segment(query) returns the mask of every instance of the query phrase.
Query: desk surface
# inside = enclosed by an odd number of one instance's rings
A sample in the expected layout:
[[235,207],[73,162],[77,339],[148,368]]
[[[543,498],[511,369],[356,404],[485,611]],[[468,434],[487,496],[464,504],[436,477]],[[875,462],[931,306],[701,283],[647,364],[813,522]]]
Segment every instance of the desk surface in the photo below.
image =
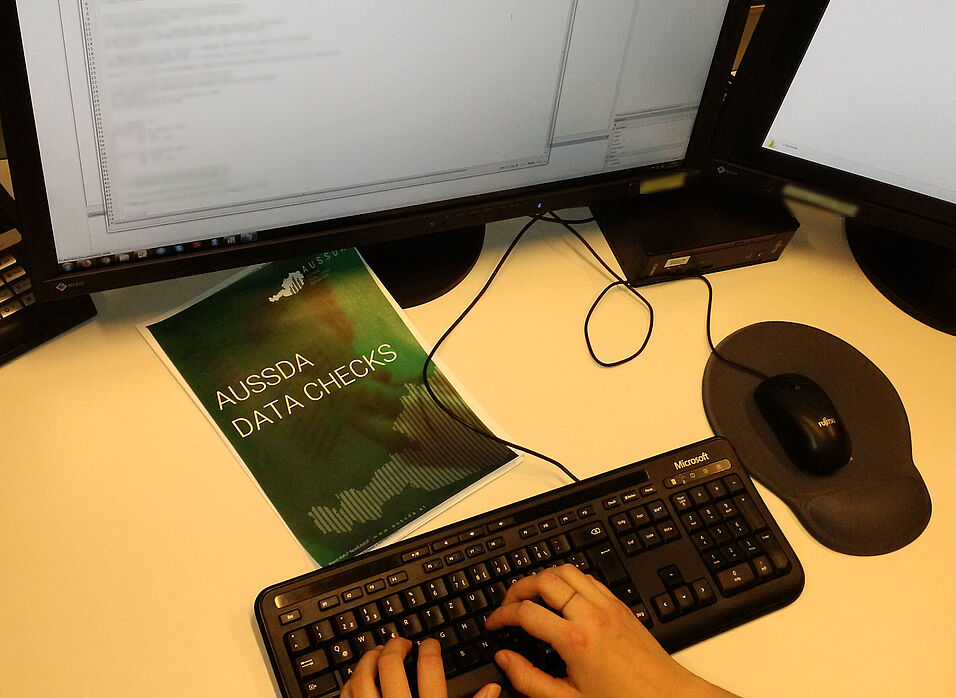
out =
[[[0,693],[4,695],[263,696],[277,694],[251,610],[260,588],[310,570],[311,563],[200,413],[136,331],[135,325],[181,304],[224,277],[212,275],[99,294],[99,318],[0,368],[0,420],[4,450],[0,496],[0,547],[3,551],[0,603]],[[834,217],[800,208],[803,226],[779,262],[711,275],[716,292],[714,335],[717,340],[750,323],[775,319],[811,324],[844,338],[874,361],[896,385],[910,417],[916,461],[934,499],[933,521],[917,541],[894,555],[858,559],[829,551],[809,537],[781,501],[761,490],[805,567],[807,583],[802,597],[789,607],[678,653],[678,659],[698,674],[743,696],[950,695],[956,680],[956,637],[948,595],[956,570],[951,549],[956,529],[956,471],[951,454],[956,378],[956,339],[917,323],[882,298],[855,267]],[[712,435],[701,405],[701,376],[708,354],[704,334],[706,290],[701,283],[679,282],[647,290],[656,310],[655,334],[644,356],[624,367],[602,370],[589,360],[582,336],[583,317],[607,278],[570,236],[554,225],[539,224],[517,250],[490,291],[447,344],[442,356],[486,409],[514,439],[558,458],[584,477]],[[551,465],[528,457],[517,468],[432,522],[436,526],[561,485],[566,481]],[[434,340],[473,295],[519,225],[513,221],[491,226],[482,260],[460,288],[409,314],[427,338]],[[595,345],[604,356],[624,356],[642,339],[646,318],[644,311],[622,293],[609,299],[594,319]],[[596,247],[611,259],[608,248],[593,226],[584,226]]]

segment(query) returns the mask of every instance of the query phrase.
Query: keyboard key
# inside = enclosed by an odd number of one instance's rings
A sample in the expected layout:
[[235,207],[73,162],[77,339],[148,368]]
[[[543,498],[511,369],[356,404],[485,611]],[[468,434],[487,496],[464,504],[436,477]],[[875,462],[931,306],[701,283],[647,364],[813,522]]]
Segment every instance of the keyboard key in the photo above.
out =
[[329,673],[322,676],[311,678],[302,684],[302,690],[304,698],[320,698],[331,694],[339,690],[338,684],[333,674]]
[[460,642],[467,643],[477,639],[480,634],[480,630],[475,620],[470,618],[459,622],[454,625],[455,630]]
[[761,582],[765,581],[771,578],[775,575],[775,570],[769,559],[765,556],[758,556],[752,560],[752,564],[757,574],[758,580]]
[[557,528],[558,524],[556,519],[552,518],[539,523],[538,528],[541,533],[546,533],[551,531]]
[[692,582],[690,586],[693,593],[699,605],[702,606],[715,602],[716,598],[708,580],[703,577]]
[[374,631],[378,639],[379,644],[385,645],[390,640],[401,635],[399,634],[398,628],[394,622],[390,622],[381,626]]
[[437,559],[430,560],[423,563],[423,569],[425,573],[431,573],[443,568],[443,564],[442,559]]
[[677,528],[672,521],[667,521],[658,525],[657,530],[661,535],[663,542],[670,542],[679,538],[680,534]]
[[503,547],[505,544],[504,538],[498,537],[498,538],[487,540],[486,545],[488,550],[494,550]]
[[416,586],[404,591],[402,597],[404,601],[405,608],[409,610],[420,608],[426,604],[426,598],[421,586]]
[[359,657],[366,652],[376,647],[378,643],[378,638],[374,635],[372,631],[367,631],[360,633],[353,638],[353,642],[356,653]]
[[480,563],[468,569],[468,575],[471,581],[474,586],[481,586],[491,581],[492,577],[491,573],[485,563]]
[[699,506],[710,502],[710,496],[706,489],[700,485],[689,490],[689,494],[695,503],[695,504]]
[[723,478],[723,483],[730,492],[735,494],[739,492],[745,491],[745,486],[740,476],[736,474],[731,474]]
[[444,615],[447,620],[454,620],[465,617],[467,613],[464,603],[461,598],[454,597],[446,600],[441,603],[440,606]]
[[683,492],[672,496],[671,500],[675,507],[678,513],[682,513],[692,509],[695,507],[695,503],[688,493]]
[[623,533],[632,530],[632,523],[627,513],[623,513],[611,517],[610,524],[616,533]]
[[334,638],[334,634],[331,621],[327,620],[323,620],[311,625],[311,631],[313,637],[317,643],[322,644]]
[[394,594],[381,600],[381,608],[387,618],[391,618],[399,615],[404,611],[404,607],[398,594]]
[[286,625],[297,621],[301,619],[301,612],[297,609],[284,613],[279,616],[279,620],[282,625]]
[[586,506],[578,509],[577,513],[578,517],[582,519],[592,517],[595,513],[595,509],[591,506]]
[[510,557],[511,565],[514,570],[523,570],[529,568],[531,565],[531,561],[528,552],[525,548],[522,548],[513,552]]
[[551,551],[547,544],[543,541],[539,543],[533,544],[528,548],[532,561],[537,564],[544,563],[551,559],[552,555]]
[[465,555],[463,551],[456,551],[456,552],[445,555],[444,560],[445,564],[450,567],[454,565],[459,564],[465,560]]
[[606,499],[602,503],[605,510],[608,510],[616,508],[622,503],[618,497],[611,497]]
[[561,534],[549,540],[552,552],[557,557],[562,557],[571,552],[572,548],[571,547],[570,541],[565,534]]
[[448,595],[448,591],[443,579],[434,579],[423,584],[424,593],[429,601],[436,601],[441,599]]
[[428,630],[432,630],[445,624],[445,618],[440,607],[436,606],[432,606],[423,610],[420,614],[422,620],[425,626]]
[[639,506],[630,510],[628,514],[631,519],[634,528],[641,528],[648,525],[651,521],[650,517],[643,506]]
[[515,523],[513,517],[505,517],[495,520],[487,525],[487,530],[488,534],[502,530],[511,526]]
[[417,560],[428,555],[430,551],[427,546],[423,546],[411,551],[407,552],[402,555],[402,561],[406,563]]
[[766,528],[766,522],[754,504],[749,494],[744,493],[735,496],[733,500],[735,505],[749,527],[754,531],[758,531]]
[[704,484],[713,499],[720,499],[725,497],[729,494],[727,489],[721,480],[717,479]]
[[791,568],[789,560],[770,532],[765,532],[758,535],[758,543],[773,565],[776,571],[781,574],[787,573]]
[[297,659],[295,663],[296,670],[300,678],[306,678],[327,670],[330,666],[328,656],[324,650],[320,649],[316,651],[303,656]]
[[291,653],[298,653],[308,649],[311,645],[310,639],[306,630],[304,628],[290,632],[286,636],[286,643],[288,648]]
[[636,618],[643,623],[645,627],[649,629],[653,627],[653,621],[644,604],[639,603],[630,606],[630,609]]
[[479,526],[470,529],[460,536],[460,541],[464,542],[482,537],[486,535],[485,528],[481,526]]
[[21,278],[26,276],[26,272],[23,267],[17,265],[6,269],[2,273],[2,277],[5,282],[9,284]]
[[588,547],[589,546],[607,539],[607,534],[603,525],[596,523],[594,525],[573,529],[567,534],[574,548]]
[[575,512],[566,512],[558,517],[559,524],[563,525],[567,525],[576,521],[577,519]]
[[686,613],[696,608],[696,600],[688,586],[682,586],[673,590],[673,596],[677,604],[678,609],[680,613]]
[[639,499],[639,495],[637,491],[631,490],[623,494],[621,498],[624,504],[629,504]]
[[353,612],[349,611],[335,617],[333,625],[337,632],[342,635],[350,634],[358,629],[358,625]]
[[320,611],[326,611],[338,606],[340,603],[338,596],[331,596],[320,600],[318,603]]
[[653,597],[652,604],[659,618],[664,622],[671,620],[679,615],[679,610],[676,604],[670,594],[665,593]]
[[646,548],[652,548],[662,543],[662,538],[656,529],[648,527],[637,532],[642,544]]
[[396,586],[402,584],[408,580],[408,576],[407,572],[403,571],[399,571],[394,573],[387,576],[387,581],[390,586]]
[[450,626],[439,630],[435,633],[435,637],[440,643],[442,650],[451,650],[456,645],[458,641],[454,631]]
[[464,571],[457,571],[447,576],[446,579],[449,589],[451,589],[453,593],[459,593],[468,589],[471,585],[467,575]]
[[476,648],[472,646],[462,646],[453,650],[450,656],[459,670],[466,670],[476,665],[480,662],[480,658]]
[[654,522],[659,522],[669,518],[669,513],[663,501],[659,500],[656,500],[646,505],[646,508],[651,517]]
[[631,533],[626,535],[619,540],[624,548],[624,550],[626,555],[631,556],[638,554],[643,550],[643,546],[639,537],[635,534]]
[[716,579],[718,586],[724,595],[728,596],[739,593],[752,585],[756,579],[753,570],[746,562],[729,568],[720,572],[716,575]]
[[349,603],[363,597],[364,593],[361,587],[356,587],[346,591],[342,593],[342,599],[345,603]]
[[705,525],[698,515],[694,511],[681,515],[681,521],[688,533],[694,533],[703,529]]
[[378,579],[371,582],[365,584],[365,588],[366,592],[370,595],[384,590],[386,587],[384,579]]
[[519,529],[519,536],[523,539],[531,538],[537,534],[537,529],[533,526],[530,526]]
[[463,599],[469,613],[475,613],[483,610],[489,607],[489,601],[484,591],[480,589],[467,593]]
[[678,566],[676,565],[669,565],[658,570],[658,576],[667,589],[672,589],[684,585],[684,578]]
[[640,488],[640,494],[645,497],[651,496],[657,493],[656,487],[653,485],[645,485]]
[[468,558],[473,558],[478,557],[484,554],[485,550],[484,545],[478,544],[479,545],[472,546],[466,549],[465,553]]
[[630,581],[630,579],[614,549],[609,544],[598,548],[593,554],[592,558],[594,566],[599,574],[603,579],[606,585],[611,586]]
[[502,555],[492,559],[489,562],[491,573],[496,577],[501,577],[511,573],[511,567],[506,557]]
[[435,542],[431,546],[433,552],[438,552],[449,547],[456,545],[459,541],[459,536],[455,535],[452,535]]
[[397,625],[400,636],[407,638],[414,638],[421,634],[424,630],[420,619],[417,614],[413,613],[403,617],[397,621]]

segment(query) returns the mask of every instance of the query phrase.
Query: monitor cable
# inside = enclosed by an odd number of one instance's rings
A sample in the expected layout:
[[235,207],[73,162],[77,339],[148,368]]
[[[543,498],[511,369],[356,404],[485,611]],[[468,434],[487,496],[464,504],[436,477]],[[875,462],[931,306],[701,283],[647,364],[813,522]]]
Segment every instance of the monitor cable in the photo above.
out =
[[[513,449],[538,458],[555,466],[574,482],[580,482],[579,478],[559,461],[538,451],[502,438],[458,414],[448,406],[443,403],[429,382],[429,373],[438,350],[484,296],[498,275],[505,263],[526,233],[540,221],[562,225],[578,240],[613,279],[597,297],[586,315],[584,326],[584,338],[589,353],[593,361],[602,367],[611,368],[627,364],[641,355],[648,346],[654,327],[654,310],[652,304],[638,289],[645,286],[685,279],[697,279],[703,282],[709,290],[705,325],[707,342],[712,353],[720,360],[740,370],[764,379],[768,377],[765,373],[730,359],[719,352],[712,338],[712,323],[714,291],[711,281],[701,274],[684,275],[671,278],[653,280],[640,284],[634,284],[621,277],[601,256],[573,225],[594,222],[594,217],[579,219],[565,219],[552,212],[544,214],[533,215],[515,236],[497,263],[489,277],[473,299],[437,340],[428,354],[423,365],[422,374],[423,384],[432,401],[450,418],[479,435]],[[599,305],[610,292],[622,286],[641,302],[648,310],[648,327],[644,338],[638,348],[628,356],[616,360],[606,361],[597,356],[591,340],[591,320]]]

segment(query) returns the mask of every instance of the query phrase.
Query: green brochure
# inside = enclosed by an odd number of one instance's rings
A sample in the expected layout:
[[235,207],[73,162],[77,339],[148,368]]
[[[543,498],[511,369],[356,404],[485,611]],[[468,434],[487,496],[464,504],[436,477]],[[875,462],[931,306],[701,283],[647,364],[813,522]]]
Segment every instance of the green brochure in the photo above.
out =
[[[402,313],[353,249],[264,264],[188,306],[142,328],[143,334],[203,409],[290,529],[318,564],[325,565],[401,536],[517,461],[515,453],[451,420],[428,396],[420,374],[427,354]],[[445,405],[478,426],[482,423],[446,374],[432,367],[428,380]]]

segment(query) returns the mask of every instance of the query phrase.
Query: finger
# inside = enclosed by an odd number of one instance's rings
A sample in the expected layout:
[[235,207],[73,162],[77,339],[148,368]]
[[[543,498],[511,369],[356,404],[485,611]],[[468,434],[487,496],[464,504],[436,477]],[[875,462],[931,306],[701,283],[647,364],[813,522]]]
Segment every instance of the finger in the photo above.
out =
[[520,627],[535,637],[548,643],[560,652],[563,645],[565,629],[569,622],[534,601],[526,600],[505,605],[498,608],[491,614],[486,622],[486,629],[494,631],[507,626]]
[[532,698],[570,698],[576,694],[574,690],[566,681],[554,678],[532,665],[530,661],[515,652],[507,650],[501,650],[495,656],[495,661],[505,673],[515,689],[522,694]]
[[343,696],[355,698],[378,698],[378,692],[375,682],[378,671],[378,662],[382,651],[382,647],[377,647],[364,654],[357,665],[354,673],[347,683],[345,688],[349,693],[343,692]]
[[618,600],[617,596],[604,584],[599,580],[590,575],[586,575],[586,576],[600,592],[611,599]]
[[499,698],[501,691],[501,686],[494,683],[489,683],[484,686],[475,694],[474,698]]
[[412,646],[410,640],[394,636],[385,646],[378,661],[378,674],[383,698],[411,698],[411,693],[404,667],[404,660]]
[[447,687],[441,654],[440,642],[430,637],[421,644],[418,655],[418,688],[419,698],[447,698]]
[[516,603],[526,600],[533,600],[539,597],[550,607],[559,613],[577,592],[554,570],[548,569],[534,575],[520,579],[508,589],[503,604]]
[[586,574],[573,565],[567,564],[557,568],[553,568],[553,572],[587,600],[598,605],[606,603],[608,596],[615,598],[613,594],[593,577]]

